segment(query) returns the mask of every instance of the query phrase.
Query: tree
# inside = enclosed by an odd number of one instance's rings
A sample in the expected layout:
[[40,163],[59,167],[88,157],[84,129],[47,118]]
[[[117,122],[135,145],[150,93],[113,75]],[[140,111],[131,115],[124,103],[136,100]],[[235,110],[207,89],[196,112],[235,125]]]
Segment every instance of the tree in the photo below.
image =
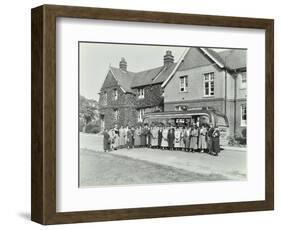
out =
[[[82,118],[83,122],[80,121],[80,126],[82,123],[84,128],[85,127],[84,131],[85,130],[87,130],[87,126],[91,123],[92,126],[94,124],[95,126],[99,125],[99,119],[98,106],[98,102],[92,99],[88,99],[85,97],[80,95],[80,107],[79,116],[81,121]],[[80,127],[80,130],[83,130],[83,128]]]

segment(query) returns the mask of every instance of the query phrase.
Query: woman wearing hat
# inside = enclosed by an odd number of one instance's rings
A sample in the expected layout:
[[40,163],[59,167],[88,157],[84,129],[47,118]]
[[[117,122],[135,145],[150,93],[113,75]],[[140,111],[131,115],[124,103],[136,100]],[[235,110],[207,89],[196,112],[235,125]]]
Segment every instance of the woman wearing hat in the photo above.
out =
[[214,156],[218,156],[218,155],[220,151],[220,132],[218,128],[219,127],[215,127],[212,135],[213,148]]

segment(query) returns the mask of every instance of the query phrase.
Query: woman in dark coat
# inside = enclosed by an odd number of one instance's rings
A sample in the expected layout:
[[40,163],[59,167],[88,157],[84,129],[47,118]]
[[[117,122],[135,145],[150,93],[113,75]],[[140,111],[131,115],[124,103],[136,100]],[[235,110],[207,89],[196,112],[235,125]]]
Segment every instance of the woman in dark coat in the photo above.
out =
[[141,146],[141,128],[139,127],[137,127],[134,132],[134,146],[137,147]]
[[104,139],[103,137],[103,141],[104,151],[106,152],[110,150],[110,145],[111,141],[110,140],[110,136],[106,128],[103,133]]
[[127,131],[127,147],[128,149],[133,147],[133,133],[131,128],[130,127]]
[[146,133],[145,128],[142,127],[141,130],[141,147],[144,147],[146,144]]
[[161,148],[162,137],[163,127],[161,126],[158,131],[158,148]]
[[213,150],[213,135],[212,137],[214,130],[213,126],[214,125],[210,124],[208,129],[207,136],[208,152],[210,154],[212,154]]
[[212,136],[213,148],[214,156],[218,156],[218,154],[220,151],[220,132],[218,128],[216,127],[213,132]]
[[169,129],[167,138],[168,140],[168,145],[170,150],[173,150],[174,146],[175,135],[175,131],[174,128],[170,128],[172,129]]
[[149,147],[151,147],[151,143],[152,135],[150,127],[147,127],[147,132],[146,143],[147,147],[151,148]]

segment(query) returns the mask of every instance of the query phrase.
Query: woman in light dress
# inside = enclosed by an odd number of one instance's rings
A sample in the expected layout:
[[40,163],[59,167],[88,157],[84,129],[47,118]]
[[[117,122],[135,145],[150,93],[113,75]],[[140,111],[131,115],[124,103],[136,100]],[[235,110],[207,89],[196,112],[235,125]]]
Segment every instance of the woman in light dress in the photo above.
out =
[[159,131],[158,127],[154,126],[151,130],[151,147],[155,148],[156,147],[158,146],[158,129]]
[[119,148],[119,143],[120,145],[119,140],[120,142],[119,133],[118,125],[116,124],[113,130],[115,135],[114,136],[114,140],[115,138],[114,142],[113,149],[116,150]]
[[200,128],[199,135],[200,133],[199,138],[199,144],[198,148],[201,149],[201,152],[205,152],[207,148],[207,129],[205,125],[201,125],[203,126]]
[[126,143],[126,131],[122,125],[119,130],[119,136],[120,134],[119,142],[120,148],[121,148],[125,147]]
[[180,150],[184,150],[185,148],[184,137],[183,139],[184,131],[184,127],[179,127],[181,135],[180,144]]
[[195,123],[192,129],[191,128],[190,137],[191,135],[190,142],[190,151],[193,152],[197,150],[198,148],[198,138],[199,132],[198,128],[196,124]]
[[141,143],[141,129],[139,125],[135,130],[134,133],[134,147],[140,147]]
[[115,129],[111,129],[109,132],[111,142],[110,143],[110,149],[112,150],[116,150],[116,145],[117,147],[116,140],[116,134],[114,130]]
[[190,147],[190,133],[191,129],[188,125],[187,127],[184,127],[183,131],[183,135],[184,149],[185,151],[189,151]]
[[168,133],[169,129],[166,127],[165,126],[162,132],[162,138],[161,147],[164,149],[168,147]]
[[181,141],[182,137],[182,133],[179,127],[177,127],[175,131],[175,135],[174,146],[178,151],[181,147],[182,149]]

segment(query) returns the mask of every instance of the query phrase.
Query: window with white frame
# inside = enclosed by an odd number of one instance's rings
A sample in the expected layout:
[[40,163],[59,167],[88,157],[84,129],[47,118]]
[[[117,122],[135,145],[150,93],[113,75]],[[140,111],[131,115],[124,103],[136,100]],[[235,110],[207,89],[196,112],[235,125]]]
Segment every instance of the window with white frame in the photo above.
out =
[[118,90],[116,89],[115,88],[113,93],[114,97],[114,100],[117,100],[118,98]]
[[188,76],[181,76],[180,79],[180,92],[186,92],[187,91],[188,83]]
[[138,98],[144,98],[144,88],[140,88],[139,90],[138,88]]
[[246,126],[247,124],[247,109],[246,104],[242,104],[244,105],[241,105],[241,126]]
[[241,78],[241,88],[246,88],[247,86],[247,77],[246,72],[244,72],[240,74]]
[[120,110],[116,109],[114,111],[114,117],[115,121],[118,121],[119,119],[119,111]]
[[208,74],[204,74],[204,96],[214,96],[214,73],[206,73]]
[[145,111],[144,109],[139,109],[138,112],[138,122],[142,122],[143,120],[143,118]]

